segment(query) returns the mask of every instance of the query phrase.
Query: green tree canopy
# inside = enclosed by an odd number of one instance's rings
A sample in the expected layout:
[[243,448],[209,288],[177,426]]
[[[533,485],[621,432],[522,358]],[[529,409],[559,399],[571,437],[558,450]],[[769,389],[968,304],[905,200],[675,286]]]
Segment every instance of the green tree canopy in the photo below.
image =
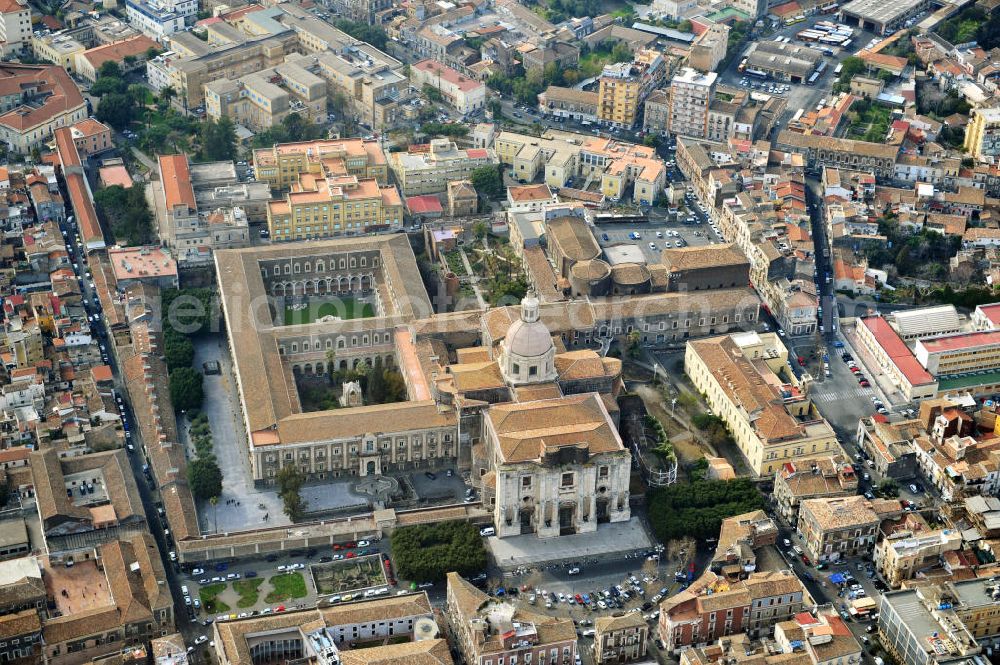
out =
[[217,121],[208,120],[202,124],[201,137],[201,156],[204,161],[234,160],[236,156],[236,140],[235,127],[230,118],[223,116]]
[[197,499],[207,499],[220,496],[222,489],[222,473],[214,456],[208,455],[197,457],[189,462],[187,469],[188,481],[192,492]]
[[405,527],[395,530],[392,539],[392,557],[400,578],[423,582],[435,582],[443,580],[450,571],[468,577],[486,570],[487,558],[482,539],[477,526],[463,521],[453,521]]
[[504,196],[505,192],[502,175],[502,165],[484,165],[473,170],[471,174],[470,179],[480,196],[493,200],[497,200]]
[[180,334],[170,327],[164,327],[164,353],[168,370],[172,370],[181,367],[190,367],[194,359],[194,348],[192,343],[187,336]]
[[286,465],[279,470],[276,477],[279,495],[283,501],[284,512],[289,519],[294,522],[302,520],[308,503],[302,499],[300,491],[305,479],[295,465]]
[[718,538],[721,523],[724,518],[764,508],[764,499],[750,478],[740,478],[732,480],[701,480],[689,483],[680,483],[652,490],[649,499],[649,518],[658,539],[664,542],[687,536],[700,540]]
[[109,60],[102,64],[98,71],[98,77],[108,77],[121,79],[123,75],[120,65],[115,60]]
[[152,215],[142,187],[133,187],[126,189],[119,184],[96,191],[94,195],[97,211],[117,242],[123,245],[139,245],[151,242],[153,235]]
[[170,372],[169,380],[170,396],[175,408],[182,411],[201,407],[203,399],[203,377],[201,373],[190,367],[180,367]]

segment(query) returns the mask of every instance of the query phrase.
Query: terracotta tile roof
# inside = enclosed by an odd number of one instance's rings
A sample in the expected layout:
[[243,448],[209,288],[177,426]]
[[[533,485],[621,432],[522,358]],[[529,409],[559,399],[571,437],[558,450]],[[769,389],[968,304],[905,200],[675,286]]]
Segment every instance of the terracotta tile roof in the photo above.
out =
[[175,155],[160,155],[158,158],[161,181],[163,188],[166,205],[169,209],[185,204],[189,210],[197,210],[191,179],[187,156],[182,154]]
[[490,428],[504,463],[538,461],[548,453],[561,447],[587,445],[590,455],[622,451],[624,446],[598,395],[591,393],[523,403],[493,405],[486,416],[490,422]]
[[33,128],[48,122],[58,115],[85,107],[84,99],[77,86],[62,67],[50,65],[23,65],[12,63],[0,63],[0,96],[17,95],[28,89],[35,89],[45,96],[42,104],[35,106],[18,106],[0,116],[0,125],[5,125],[17,133],[24,133]]

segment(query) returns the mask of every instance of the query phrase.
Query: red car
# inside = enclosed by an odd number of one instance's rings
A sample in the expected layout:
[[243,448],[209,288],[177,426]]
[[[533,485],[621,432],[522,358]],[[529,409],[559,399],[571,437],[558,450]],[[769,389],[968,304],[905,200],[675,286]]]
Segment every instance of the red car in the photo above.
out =
[[276,612],[284,612],[286,608],[285,607],[284,605],[279,605],[273,610]]
[[333,544],[332,548],[334,549],[332,550],[338,551],[342,549],[342,546],[339,544]]
[[351,551],[352,552],[347,552],[346,557],[346,558],[350,559],[351,558],[355,558],[356,556],[355,552]]
[[862,387],[870,387],[870,382],[866,380],[862,380],[859,385]]
[[574,597],[577,603],[581,605],[585,604],[584,603],[582,596],[580,594],[576,594]]
[[805,565],[811,565],[811,561],[807,555],[803,554],[801,557],[802,560]]
[[352,541],[345,543],[343,546],[344,548],[351,549],[356,547],[356,543],[353,541]]
[[797,359],[798,363],[803,367],[805,366],[805,361],[803,357],[802,356],[798,356]]
[[861,370],[857,367],[851,367],[850,370],[853,374],[858,374],[860,371]]

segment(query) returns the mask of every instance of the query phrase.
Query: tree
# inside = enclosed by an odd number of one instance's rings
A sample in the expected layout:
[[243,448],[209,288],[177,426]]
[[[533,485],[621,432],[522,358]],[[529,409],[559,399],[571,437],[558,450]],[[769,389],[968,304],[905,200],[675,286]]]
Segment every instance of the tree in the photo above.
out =
[[130,68],[133,64],[134,65],[137,59],[136,56],[130,54],[123,57],[123,61],[126,66]]
[[279,495],[282,499],[286,516],[293,522],[301,520],[307,507],[307,503],[301,497],[301,488],[304,482],[303,476],[294,464],[290,464],[281,468],[277,473],[276,480]]
[[474,236],[477,240],[482,240],[487,234],[489,228],[485,221],[479,221],[474,224],[472,229]]
[[391,544],[393,561],[397,569],[399,578],[423,582],[435,582],[445,579],[447,573],[453,571],[468,577],[486,570],[487,558],[483,540],[476,525],[461,521],[452,521],[398,528],[394,531]]
[[98,71],[98,78],[107,77],[120,79],[124,76],[122,70],[119,64],[113,60],[108,60],[102,64]]
[[123,245],[139,245],[148,243],[152,239],[153,233],[152,216],[142,187],[133,187],[126,189],[119,185],[115,185],[97,191],[94,195],[94,200],[97,205],[97,211],[117,242]]
[[114,77],[103,77],[98,79],[90,89],[90,95],[97,97],[103,97],[109,94],[125,94],[127,91],[127,84],[122,79]]
[[334,22],[334,26],[351,36],[361,41],[372,45],[381,50],[385,50],[388,43],[388,36],[384,29],[379,26],[374,26],[359,22],[341,19]]
[[156,46],[150,46],[145,53],[146,60],[151,60],[158,56],[161,51]]
[[206,161],[228,161],[236,158],[236,139],[235,128],[231,120],[224,116],[217,121],[210,120],[203,123],[201,135],[201,158]]
[[186,336],[176,332],[174,329],[167,327],[164,331],[164,351],[165,359],[168,369],[171,370],[182,367],[190,367],[194,359],[194,347],[191,341]]
[[502,173],[502,165],[484,165],[473,170],[470,176],[470,180],[480,195],[491,200],[499,200],[504,194],[504,187]]
[[197,457],[188,464],[187,469],[188,482],[192,492],[197,499],[208,499],[219,496],[222,491],[222,473],[214,456],[208,455]]
[[368,375],[366,383],[367,391],[367,403],[372,404],[380,404],[385,403],[385,380],[381,357],[376,357],[374,364]]
[[627,344],[630,355],[634,357],[638,356],[639,349],[641,341],[641,334],[637,331],[634,330],[627,334]]
[[110,93],[102,96],[95,114],[98,120],[107,124],[120,131],[128,128],[132,121],[134,112],[131,99],[127,94],[119,93]]
[[175,408],[182,411],[200,407],[203,400],[203,377],[201,373],[190,367],[180,367],[170,372],[169,379],[170,396]]
[[663,542],[687,536],[702,540],[718,537],[722,520],[732,516],[764,508],[764,499],[751,479],[739,478],[732,480],[699,480],[688,483],[681,483],[649,491],[649,519],[657,538]]

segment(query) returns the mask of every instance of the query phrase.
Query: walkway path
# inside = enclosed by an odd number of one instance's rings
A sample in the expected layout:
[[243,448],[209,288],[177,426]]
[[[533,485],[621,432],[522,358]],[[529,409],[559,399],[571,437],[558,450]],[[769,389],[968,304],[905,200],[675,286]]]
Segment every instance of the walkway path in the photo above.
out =
[[481,309],[485,309],[487,305],[477,284],[478,278],[473,271],[472,267],[464,248],[460,248],[460,253],[462,261],[468,275],[469,275],[471,285],[477,300],[478,305]]

